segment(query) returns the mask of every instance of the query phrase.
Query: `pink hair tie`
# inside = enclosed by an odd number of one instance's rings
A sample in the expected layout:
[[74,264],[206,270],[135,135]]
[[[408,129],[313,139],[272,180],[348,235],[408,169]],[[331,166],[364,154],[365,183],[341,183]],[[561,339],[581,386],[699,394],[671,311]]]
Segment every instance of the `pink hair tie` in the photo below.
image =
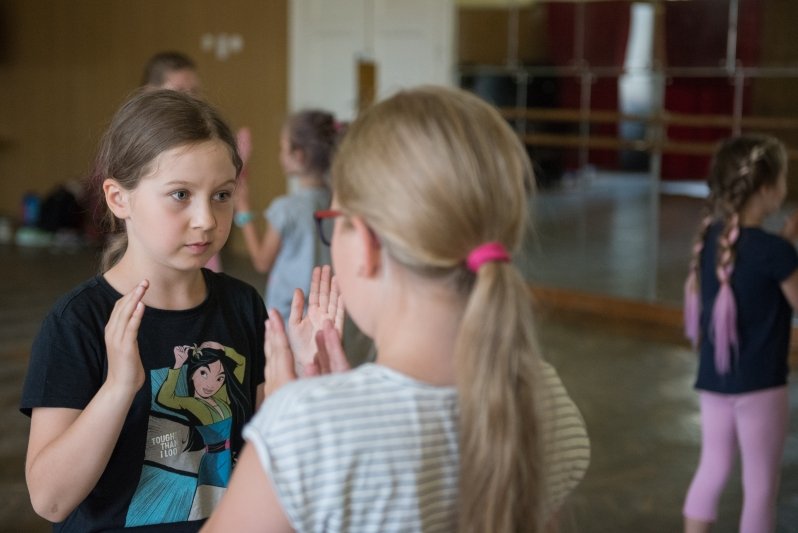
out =
[[468,256],[466,262],[468,269],[474,273],[477,273],[480,267],[487,262],[510,262],[510,257],[505,248],[500,242],[488,242],[473,249]]

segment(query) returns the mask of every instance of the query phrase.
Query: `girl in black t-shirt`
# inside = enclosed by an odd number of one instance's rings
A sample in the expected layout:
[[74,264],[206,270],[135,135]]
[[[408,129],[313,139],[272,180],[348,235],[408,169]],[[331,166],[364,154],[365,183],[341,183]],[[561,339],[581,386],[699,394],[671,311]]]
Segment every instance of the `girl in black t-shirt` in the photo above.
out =
[[709,179],[710,193],[707,204],[707,213],[694,246],[690,272],[685,288],[685,323],[687,335],[700,350],[700,363],[696,388],[700,391],[702,442],[700,463],[690,486],[683,509],[686,532],[706,532],[715,520],[718,500],[735,462],[738,447],[741,455],[744,495],[740,532],[765,532],[774,530],[780,463],[788,427],[787,364],[793,309],[798,308],[798,255],[792,242],[798,238],[798,215],[791,216],[780,236],[762,230],[765,219],[779,210],[787,193],[787,157],[784,145],[773,137],[747,135],[723,141],[714,157]]
[[[202,268],[227,240],[233,219],[233,195],[242,165],[233,134],[212,105],[174,90],[140,91],[119,108],[102,140],[92,179],[105,201],[111,237],[103,259],[102,274],[84,283],[60,300],[45,320],[35,342],[22,400],[22,411],[32,417],[25,473],[34,510],[62,531],[102,531],[141,526],[148,531],[196,531],[221,497],[241,443],[240,430],[257,406],[263,388],[265,305],[255,289],[242,282]],[[227,382],[214,387],[215,405],[227,409],[219,424],[207,424],[187,411],[158,404],[157,395],[175,365],[174,347],[197,346],[231,360]],[[188,446],[187,437],[199,430],[206,445]],[[211,360],[199,362],[204,369],[216,368]],[[186,380],[186,368],[176,380]],[[176,394],[193,395],[181,389]]]

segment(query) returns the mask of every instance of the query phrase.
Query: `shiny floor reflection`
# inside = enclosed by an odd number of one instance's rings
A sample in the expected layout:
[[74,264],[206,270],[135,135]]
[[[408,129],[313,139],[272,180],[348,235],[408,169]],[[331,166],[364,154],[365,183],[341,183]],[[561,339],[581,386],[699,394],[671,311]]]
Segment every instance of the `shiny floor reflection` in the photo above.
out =
[[[702,216],[703,197],[707,194],[706,185],[696,182],[672,182],[661,184],[658,193],[653,193],[651,175],[643,173],[592,172],[588,177],[582,176],[563,181],[558,187],[541,191],[531,205],[535,228],[525,241],[523,254],[516,260],[529,281],[535,284],[677,307],[681,306],[683,286],[693,240]],[[796,206],[788,203],[780,212],[765,221],[766,230],[777,231],[781,228],[787,215]]]

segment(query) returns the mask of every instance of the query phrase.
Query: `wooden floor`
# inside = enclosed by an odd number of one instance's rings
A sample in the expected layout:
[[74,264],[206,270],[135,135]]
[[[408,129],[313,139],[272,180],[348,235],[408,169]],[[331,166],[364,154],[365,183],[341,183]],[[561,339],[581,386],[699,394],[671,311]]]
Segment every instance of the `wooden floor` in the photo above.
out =
[[[678,335],[678,310],[675,303],[629,298],[604,292],[593,308],[583,308],[592,287],[560,287],[538,283],[533,291],[538,304],[540,338],[547,358],[557,367],[567,388],[585,416],[591,438],[593,458],[586,479],[573,495],[564,515],[564,532],[671,532],[680,530],[680,506],[700,452],[698,400],[692,387],[696,366],[695,354]],[[96,252],[87,249],[70,252],[0,246],[0,393],[0,416],[4,421],[0,435],[0,531],[25,532],[49,531],[49,526],[31,511],[24,482],[24,458],[29,420],[17,411],[21,386],[27,363],[27,352],[40,320],[58,296],[96,271]],[[778,533],[795,532],[798,521],[798,375],[793,371],[791,390],[791,427],[783,464]],[[741,497],[738,473],[734,475],[723,497],[717,531],[735,531]],[[253,272],[246,261],[225,255],[225,270],[261,288],[266,280]],[[663,320],[642,321],[628,320],[629,314],[640,315],[642,307]],[[578,265],[585,252],[574,244],[572,264]],[[591,209],[591,217],[612,216],[612,209]],[[594,220],[594,225],[626,227],[617,221]],[[658,281],[660,287],[681,284],[675,279]],[[620,285],[621,274],[611,273],[612,283]],[[593,266],[593,272],[611,272],[612,268]],[[561,241],[557,251],[564,253],[569,247]],[[567,257],[557,257],[555,263],[568,264]],[[631,278],[636,291],[641,277]],[[610,301],[617,312],[607,312]]]

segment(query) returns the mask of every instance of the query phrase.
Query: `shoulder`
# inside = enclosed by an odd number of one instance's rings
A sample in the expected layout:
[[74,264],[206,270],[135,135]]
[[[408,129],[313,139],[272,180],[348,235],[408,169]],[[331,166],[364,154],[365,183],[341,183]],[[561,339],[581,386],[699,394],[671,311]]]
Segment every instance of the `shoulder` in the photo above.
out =
[[798,266],[798,252],[793,244],[782,236],[756,228],[749,228],[742,234],[740,239],[741,255],[745,254],[746,260],[758,265],[761,270],[768,272],[776,278],[781,279],[792,273]]
[[[424,394],[424,388],[380,365],[365,364],[351,371],[311,378],[297,380],[282,387],[267,399],[252,422],[253,430],[261,433],[264,438],[296,432],[323,433],[328,425],[339,427],[340,421],[358,418],[370,418],[384,409],[396,409],[397,404],[407,401],[418,401],[418,397]],[[429,387],[431,394],[436,394],[436,387]]]
[[115,303],[121,296],[105,282],[102,276],[98,275],[85,281],[58,299],[51,309],[49,316],[57,320],[63,320],[72,317],[84,317],[96,313],[105,314],[110,311]]
[[267,208],[264,214],[268,215],[274,212],[282,211],[287,209],[291,207],[296,201],[296,196],[291,194],[287,194],[274,198]]
[[785,238],[778,234],[770,232],[760,228],[745,228],[741,235],[741,242],[754,245],[759,246],[778,251],[789,251],[795,253],[795,247]]

